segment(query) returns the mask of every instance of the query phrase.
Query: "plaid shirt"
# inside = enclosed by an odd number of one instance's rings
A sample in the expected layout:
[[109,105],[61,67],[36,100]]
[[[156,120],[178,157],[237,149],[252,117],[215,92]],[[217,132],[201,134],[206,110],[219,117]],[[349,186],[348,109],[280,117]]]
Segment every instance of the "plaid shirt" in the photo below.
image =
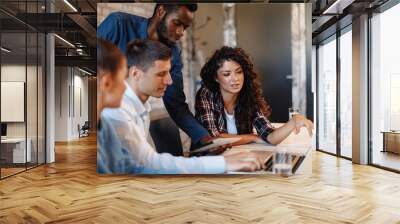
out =
[[[221,133],[227,133],[226,119],[225,117],[223,100],[221,94],[212,92],[203,85],[198,91],[196,95],[195,110],[195,116],[198,121],[207,129],[210,135],[214,137],[219,135]],[[267,137],[274,129],[270,122],[264,115],[261,110],[257,110],[251,117],[252,122],[252,126],[256,129],[257,133],[264,141],[268,142]],[[247,129],[242,127],[247,124],[241,124],[236,118],[236,126],[238,130],[238,134],[249,134],[253,131],[242,131]]]

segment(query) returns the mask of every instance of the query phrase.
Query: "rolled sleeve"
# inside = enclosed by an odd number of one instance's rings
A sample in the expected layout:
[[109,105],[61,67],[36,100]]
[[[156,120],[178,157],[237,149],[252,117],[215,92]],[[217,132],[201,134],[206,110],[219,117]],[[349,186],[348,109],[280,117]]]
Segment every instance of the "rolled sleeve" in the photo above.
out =
[[257,111],[253,120],[253,125],[255,128],[258,134],[265,142],[270,143],[267,139],[268,135],[273,132],[275,128],[273,126],[270,122],[264,115],[261,111]]

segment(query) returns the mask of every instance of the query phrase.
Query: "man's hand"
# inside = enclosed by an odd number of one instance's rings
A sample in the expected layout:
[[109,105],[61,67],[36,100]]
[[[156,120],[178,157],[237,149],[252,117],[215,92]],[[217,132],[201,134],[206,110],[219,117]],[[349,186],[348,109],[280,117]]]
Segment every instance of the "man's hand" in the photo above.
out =
[[236,153],[228,154],[224,155],[224,156],[226,164],[226,171],[243,171],[252,172],[265,168],[265,163],[264,165],[265,158],[260,153],[250,152],[240,152]]
[[163,5],[159,5],[157,9],[156,8],[156,12],[148,26],[148,31],[147,29],[149,39],[155,40],[159,40],[159,38],[157,32],[157,28],[166,14],[166,10],[165,10]]
[[159,5],[157,9],[156,8],[156,13],[154,17],[153,16],[153,20],[154,20],[158,23],[160,23],[166,14],[166,11],[163,5]]
[[210,149],[209,152],[210,155],[218,155],[223,153],[228,149],[232,148],[232,144],[228,144],[214,148]]
[[208,135],[206,136],[205,136],[200,140],[202,144],[208,143],[212,141],[218,137],[219,136],[213,137],[209,135]]
[[[227,144],[225,145],[213,148],[208,150],[208,154],[214,155],[218,155],[224,152],[228,149],[232,147],[232,144]],[[220,137],[218,136],[213,137],[209,135],[207,136],[206,136],[201,139],[201,143],[203,144],[207,144],[207,143],[211,142],[216,139]]]

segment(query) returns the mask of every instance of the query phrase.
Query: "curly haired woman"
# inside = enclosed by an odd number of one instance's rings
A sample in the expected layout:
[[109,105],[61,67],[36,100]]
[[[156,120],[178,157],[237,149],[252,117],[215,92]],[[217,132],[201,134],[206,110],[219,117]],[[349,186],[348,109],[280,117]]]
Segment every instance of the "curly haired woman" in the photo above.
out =
[[[254,142],[261,139],[268,143],[275,145],[280,143],[294,130],[297,135],[301,127],[306,127],[310,135],[312,135],[313,123],[301,115],[296,115],[289,121],[279,128],[274,128],[268,119],[271,114],[271,110],[269,106],[262,96],[262,90],[258,75],[254,70],[252,61],[242,48],[233,48],[224,46],[215,52],[212,56],[206,63],[201,70],[201,76],[203,83],[196,95],[196,101],[195,105],[196,113],[196,117],[199,121],[208,131],[211,136],[216,137],[239,137],[242,139],[233,145],[239,145]],[[257,134],[253,133],[255,128]]]

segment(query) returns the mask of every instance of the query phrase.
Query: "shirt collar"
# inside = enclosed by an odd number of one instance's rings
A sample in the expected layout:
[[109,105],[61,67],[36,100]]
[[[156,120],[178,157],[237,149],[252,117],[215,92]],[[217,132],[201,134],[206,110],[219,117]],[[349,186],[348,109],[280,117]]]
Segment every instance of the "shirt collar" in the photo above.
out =
[[151,107],[149,101],[148,103],[148,99],[144,104],[142,102],[137,95],[132,89],[127,82],[125,82],[126,88],[125,92],[125,96],[129,98],[130,101],[132,102],[135,109],[140,116],[146,115],[146,114],[150,113]]

